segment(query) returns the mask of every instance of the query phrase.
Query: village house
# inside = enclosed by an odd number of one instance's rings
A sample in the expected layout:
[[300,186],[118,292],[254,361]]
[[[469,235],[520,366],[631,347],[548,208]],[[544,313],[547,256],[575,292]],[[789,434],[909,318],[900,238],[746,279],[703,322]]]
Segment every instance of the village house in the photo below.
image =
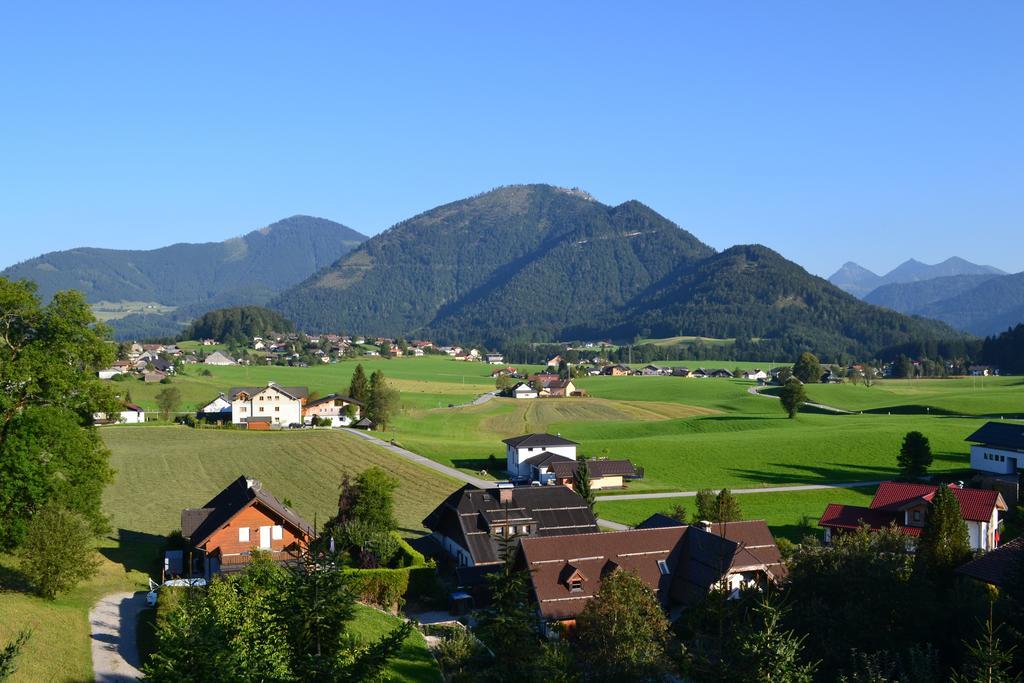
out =
[[[329,419],[332,427],[342,427],[347,426],[360,419],[360,412],[363,405],[360,401],[339,394],[335,393],[307,402],[302,409],[303,423],[310,424],[314,415],[322,420]],[[349,406],[353,407],[349,411]]]
[[124,402],[121,411],[115,414],[109,416],[105,413],[99,412],[93,414],[93,424],[98,425],[123,424],[140,424],[145,422],[145,412],[143,408],[133,403],[128,402]]
[[499,353],[488,353],[485,357],[485,361],[489,364],[500,364],[504,363],[504,356]]
[[284,426],[303,423],[302,411],[309,394],[307,387],[281,387],[272,382],[265,387],[234,387],[229,390],[228,397],[232,406],[232,423],[251,427],[252,423]]
[[563,359],[561,355],[556,355],[546,360],[546,367],[553,368],[557,369],[560,365]]
[[603,370],[603,374],[610,376],[628,376],[634,374],[632,369],[628,365],[620,364],[607,366]]
[[423,523],[446,554],[456,565],[464,567],[499,566],[502,561],[500,541],[509,538],[518,539],[548,536],[563,536],[598,532],[597,520],[585,500],[567,488],[559,486],[532,487],[528,486],[517,487],[509,483],[499,483],[495,488],[483,489],[467,484],[452,494],[424,519]]
[[[531,467],[531,481],[535,481],[543,485],[560,485],[573,488],[576,477],[582,462],[554,453],[546,452],[527,459],[523,464]],[[637,469],[628,459],[586,459],[588,479],[592,490],[624,488],[626,479],[637,477]]]
[[[925,523],[926,514],[938,487],[934,485],[900,482],[883,482],[876,492],[869,507],[835,504],[829,504],[817,524],[825,529],[825,542],[829,543],[834,534],[856,530],[863,524],[867,524],[871,531],[878,531],[893,524],[901,533],[911,537],[920,537]],[[994,550],[998,545],[999,511],[1007,511],[1007,506],[998,491],[964,488],[950,483],[951,489],[959,504],[962,516],[966,523],[971,548],[975,550]]]
[[1021,580],[1024,575],[1024,537],[1019,537],[1008,542],[996,549],[986,553],[957,568],[956,573],[1000,588],[1006,588]]
[[148,371],[143,374],[144,383],[159,383],[166,379],[168,375],[164,372],[153,370],[155,371]]
[[205,358],[203,362],[207,365],[221,366],[237,365],[236,361],[220,351],[214,351]]
[[511,390],[512,397],[516,399],[533,399],[538,398],[538,391],[526,383],[520,382],[514,386]]
[[688,367],[682,366],[675,366],[671,368],[671,375],[675,377],[687,377],[690,375],[690,371]]
[[1019,470],[1024,469],[1024,426],[1017,424],[998,422],[988,422],[965,439],[972,444],[970,448],[970,465],[972,469],[1002,475],[1015,475]]
[[577,392],[577,390],[572,380],[568,380],[556,379],[535,384],[538,389],[538,394],[542,397],[559,398],[563,398],[571,396]]
[[653,591],[666,612],[676,605],[695,605],[716,587],[726,590],[735,598],[743,588],[762,587],[785,577],[786,571],[773,538],[764,520],[721,524],[654,526],[616,532],[578,534],[570,536],[529,537],[522,539],[516,565],[528,571],[539,616],[549,628],[548,633],[556,633],[550,627],[556,624],[572,628],[576,618],[599,593],[602,580],[616,570],[633,571]]
[[640,374],[643,376],[664,376],[672,374],[672,368],[665,366],[660,366],[649,364],[640,369]]
[[250,561],[254,550],[267,551],[273,560],[283,563],[295,559],[301,546],[307,546],[315,536],[315,531],[309,523],[263,488],[259,481],[241,475],[201,508],[183,510],[181,514],[181,532],[190,549],[189,574],[209,579],[215,574],[242,570]]
[[529,479],[532,473],[531,466],[525,462],[531,458],[547,453],[559,455],[573,461],[577,458],[577,443],[556,435],[541,433],[534,433],[502,440],[506,445],[507,470],[510,477],[516,479]]
[[200,407],[197,411],[197,418],[207,420],[225,422],[231,421],[232,411],[232,404],[222,392],[216,398]]
[[111,367],[105,369],[99,370],[97,373],[98,378],[102,380],[108,380],[114,377],[119,375],[124,374],[125,370],[117,367]]
[[763,370],[759,369],[743,371],[742,376],[744,379],[758,381],[765,381],[769,379],[769,374]]

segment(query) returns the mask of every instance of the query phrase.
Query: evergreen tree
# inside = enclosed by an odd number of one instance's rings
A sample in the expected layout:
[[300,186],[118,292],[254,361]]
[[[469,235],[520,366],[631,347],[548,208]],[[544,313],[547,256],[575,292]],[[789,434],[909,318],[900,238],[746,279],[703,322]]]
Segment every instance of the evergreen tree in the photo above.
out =
[[967,527],[962,516],[958,500],[948,486],[940,485],[937,490],[926,513],[922,532],[918,542],[915,571],[921,574],[935,579],[944,580],[952,576],[952,572],[970,557],[971,552]]
[[807,352],[803,352],[793,367],[793,375],[799,379],[804,383],[819,383],[823,374],[822,367],[818,358],[813,353]]
[[389,385],[382,371],[378,370],[372,374],[370,379],[369,398],[367,405],[367,416],[382,429],[386,428],[399,403],[399,393]]
[[727,488],[723,488],[718,494],[715,499],[714,508],[715,515],[711,521],[723,523],[738,521],[742,520],[742,515],[739,503],[733,495]]
[[782,406],[789,418],[794,418],[797,414],[801,405],[806,402],[807,398],[804,386],[802,383],[794,378],[790,378],[783,386],[779,394],[780,401]]
[[0,683],[7,680],[15,673],[17,669],[15,661],[31,636],[31,631],[20,631],[15,638],[0,649]]
[[802,661],[805,637],[798,636],[791,630],[787,630],[782,626],[783,610],[768,597],[763,597],[754,608],[756,619],[738,639],[738,654],[731,679],[745,683],[810,683],[819,663]]
[[587,503],[592,511],[596,502],[594,493],[591,487],[591,483],[589,473],[589,467],[586,460],[582,459],[579,463],[573,476],[573,488]]
[[666,516],[682,524],[686,524],[688,515],[685,507],[679,504],[673,504],[667,512],[661,513]]
[[717,515],[717,503],[715,493],[709,489],[702,489],[697,492],[695,503],[696,507],[696,521],[713,521]]
[[1013,672],[1015,645],[1005,646],[998,635],[1000,627],[994,625],[991,604],[983,635],[974,644],[967,644],[967,661],[962,671],[952,676],[953,683],[1020,683],[1022,676],[1020,672]]
[[932,463],[933,459],[929,441],[920,431],[910,431],[905,436],[897,460],[902,477],[910,479],[919,478],[926,474],[929,467]]
[[348,396],[353,399],[360,402],[365,406],[369,399],[370,394],[369,383],[364,370],[362,364],[358,364],[353,372],[348,391]]

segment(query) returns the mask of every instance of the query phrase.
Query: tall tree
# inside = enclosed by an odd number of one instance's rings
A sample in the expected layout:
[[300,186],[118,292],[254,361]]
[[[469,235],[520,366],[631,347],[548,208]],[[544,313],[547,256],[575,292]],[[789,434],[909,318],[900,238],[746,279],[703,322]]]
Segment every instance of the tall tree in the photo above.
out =
[[171,386],[167,386],[157,393],[155,397],[160,413],[162,419],[166,420],[170,419],[171,415],[176,412],[181,402],[181,391],[177,387]]
[[738,500],[735,497],[727,488],[723,488],[716,497],[714,510],[715,514],[711,521],[723,523],[738,521],[742,520],[742,514]]
[[394,494],[398,487],[399,481],[380,467],[372,467],[359,474],[356,478],[356,490],[355,501],[352,507],[352,517],[363,522],[375,530],[389,532],[398,528],[394,510]]
[[716,506],[717,508],[716,495],[711,489],[702,489],[697,492],[695,503],[696,509],[696,521],[713,521],[717,515]]
[[[58,292],[48,304],[41,306],[33,284],[0,278],[0,547],[10,547],[21,541],[27,521],[53,497],[61,498],[61,504],[85,515],[97,527],[102,527],[99,496],[113,475],[107,465],[108,453],[90,425],[93,412],[116,413],[119,405],[109,384],[97,379],[97,371],[113,363],[117,346],[107,341],[110,330],[97,322],[80,292]],[[83,490],[71,490],[79,483]]]
[[382,371],[378,370],[371,375],[370,381],[369,398],[367,405],[368,418],[385,430],[399,404],[399,394],[387,381]]
[[370,390],[369,383],[362,365],[360,362],[356,367],[352,375],[348,391],[348,396],[360,402],[365,405],[369,401]]
[[1017,645],[1006,646],[1002,643],[999,633],[1001,627],[994,624],[990,602],[990,610],[982,636],[972,644],[967,644],[967,662],[962,671],[953,675],[952,679],[953,683],[1020,683],[1022,676],[1021,672],[1014,672],[1014,655]]
[[803,352],[793,367],[793,375],[805,383],[819,383],[823,374],[822,367],[818,358],[812,352]]
[[933,461],[933,457],[929,441],[920,431],[912,431],[905,434],[897,460],[901,476],[908,479],[919,478],[926,474]]
[[802,404],[806,402],[807,398],[805,389],[803,384],[795,378],[791,378],[783,386],[779,394],[780,401],[782,406],[789,418],[794,418],[797,414]]
[[94,548],[94,537],[87,520],[76,514],[50,503],[34,516],[29,526],[27,536],[18,551],[21,562],[21,569],[37,592],[45,598],[52,599],[94,575],[100,563]]
[[948,486],[939,485],[925,516],[924,525],[917,547],[915,571],[927,576],[941,581],[951,577],[953,571],[970,557],[971,551],[967,526],[962,516],[958,500]]
[[597,597],[589,601],[577,620],[577,659],[588,681],[656,680],[667,671],[666,647],[669,639],[669,624],[654,593],[636,573],[618,568],[603,577]]
[[581,459],[573,476],[573,488],[587,503],[589,507],[593,510],[596,502],[595,495],[591,487],[589,471],[589,467],[585,459]]

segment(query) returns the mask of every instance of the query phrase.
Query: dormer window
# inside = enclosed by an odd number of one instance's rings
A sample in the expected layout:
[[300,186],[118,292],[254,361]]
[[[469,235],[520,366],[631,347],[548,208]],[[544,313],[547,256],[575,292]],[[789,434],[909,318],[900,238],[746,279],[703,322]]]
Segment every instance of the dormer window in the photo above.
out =
[[665,560],[658,560],[657,563],[661,575],[669,575],[670,572],[667,564]]
[[922,521],[921,520],[921,511],[919,510],[914,510],[913,513],[913,521],[918,522]]
[[576,577],[577,578],[570,579],[569,586],[571,592],[582,592],[583,586],[583,579]]

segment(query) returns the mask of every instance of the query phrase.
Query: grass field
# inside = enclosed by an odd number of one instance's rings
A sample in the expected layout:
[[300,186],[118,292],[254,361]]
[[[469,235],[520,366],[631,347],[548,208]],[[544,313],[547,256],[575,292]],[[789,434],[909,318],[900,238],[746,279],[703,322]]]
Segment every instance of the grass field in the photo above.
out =
[[968,377],[951,379],[881,380],[870,387],[850,384],[826,385],[805,385],[808,396],[813,401],[851,410],[907,414],[955,414],[1016,418],[1024,418],[1024,380],[1019,377]]
[[[324,519],[337,509],[337,488],[343,471],[353,474],[376,464],[400,478],[396,512],[403,532],[416,535],[422,531],[421,520],[439,501],[461,483],[398,458],[349,434],[333,431],[251,433],[233,430],[192,430],[184,427],[126,426],[104,428],[101,433],[112,454],[111,463],[117,472],[115,482],[105,491],[104,510],[110,515],[113,532],[99,542],[103,563],[99,576],[51,603],[21,592],[22,582],[13,557],[0,555],[0,584],[11,589],[0,591],[0,642],[4,642],[20,628],[28,627],[36,632],[19,661],[20,670],[13,681],[91,681],[91,661],[87,613],[96,600],[107,593],[145,589],[147,575],[158,570],[159,552],[165,534],[180,527],[180,509],[201,506],[228,483],[242,474],[259,479],[274,495],[290,499],[295,509],[310,521]],[[411,640],[394,671],[421,671],[430,656]],[[367,638],[382,626],[372,610],[368,611]],[[437,680],[431,675],[411,680]]]
[[[868,506],[876,487],[861,487],[793,492],[736,494],[744,519],[764,519],[776,537],[784,537],[798,543],[807,533],[821,538],[822,530],[815,525],[828,503]],[[691,522],[695,520],[695,503],[693,497],[623,501],[602,501],[597,504],[597,512],[603,518],[634,526],[656,512],[666,512],[675,504],[685,506]],[[805,515],[809,518],[810,526],[804,524]]]
[[[423,635],[417,631],[413,631],[396,658],[389,665],[385,680],[397,682],[440,682],[442,678],[434,660],[427,647]],[[400,624],[399,618],[363,605],[356,605],[356,617],[349,632],[366,642],[375,641]]]

